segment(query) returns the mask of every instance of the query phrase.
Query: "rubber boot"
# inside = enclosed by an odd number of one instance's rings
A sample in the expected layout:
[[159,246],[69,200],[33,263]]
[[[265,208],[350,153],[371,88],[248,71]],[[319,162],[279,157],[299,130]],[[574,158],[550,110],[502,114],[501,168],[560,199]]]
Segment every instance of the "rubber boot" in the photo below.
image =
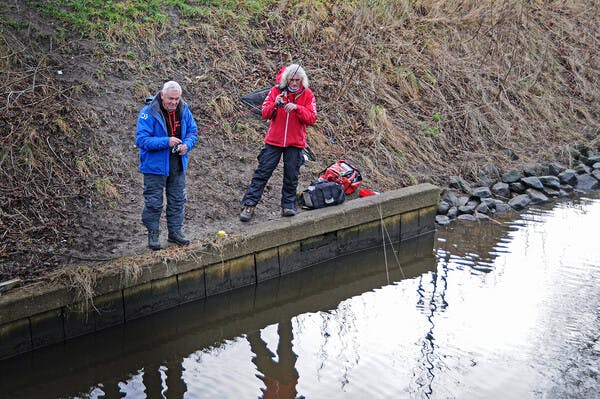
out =
[[190,244],[190,240],[185,237],[181,232],[182,231],[177,231],[175,232],[169,232],[168,237],[168,241],[174,243],[175,243],[181,246],[186,246]]
[[250,221],[253,216],[255,208],[254,206],[244,205],[242,209],[239,217],[242,222],[246,222]]
[[148,247],[153,250],[160,250],[161,248],[159,237],[159,232],[157,231],[148,231]]

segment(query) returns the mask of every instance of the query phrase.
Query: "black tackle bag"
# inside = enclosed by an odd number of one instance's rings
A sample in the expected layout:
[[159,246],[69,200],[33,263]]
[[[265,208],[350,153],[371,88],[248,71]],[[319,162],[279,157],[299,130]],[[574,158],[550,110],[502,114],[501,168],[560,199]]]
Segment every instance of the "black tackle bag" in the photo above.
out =
[[313,183],[305,190],[301,194],[299,200],[301,207],[308,209],[316,209],[343,203],[346,197],[343,186],[335,182],[323,181]]

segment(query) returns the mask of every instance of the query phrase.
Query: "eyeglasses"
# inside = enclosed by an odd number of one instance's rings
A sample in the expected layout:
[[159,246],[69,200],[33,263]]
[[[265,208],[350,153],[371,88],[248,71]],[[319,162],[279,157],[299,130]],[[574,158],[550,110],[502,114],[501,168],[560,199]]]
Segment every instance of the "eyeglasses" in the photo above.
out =
[[299,78],[293,78],[288,80],[291,82],[299,82],[302,80]]

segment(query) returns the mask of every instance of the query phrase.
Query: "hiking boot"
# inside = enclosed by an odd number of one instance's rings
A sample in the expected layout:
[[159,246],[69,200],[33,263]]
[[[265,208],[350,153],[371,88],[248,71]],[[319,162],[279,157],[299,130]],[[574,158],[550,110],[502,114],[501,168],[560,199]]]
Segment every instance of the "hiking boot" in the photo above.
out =
[[250,221],[253,216],[255,208],[254,206],[244,205],[241,212],[239,217],[242,222],[246,222]]
[[157,231],[148,231],[148,247],[153,250],[160,250],[161,248],[159,237],[159,232]]
[[180,231],[176,231],[178,232],[169,232],[168,237],[168,241],[174,243],[175,243],[181,246],[186,246],[190,244],[190,240],[185,237]]
[[296,210],[288,208],[282,208],[282,213],[281,211],[282,216],[286,217],[290,217],[295,216],[296,212]]

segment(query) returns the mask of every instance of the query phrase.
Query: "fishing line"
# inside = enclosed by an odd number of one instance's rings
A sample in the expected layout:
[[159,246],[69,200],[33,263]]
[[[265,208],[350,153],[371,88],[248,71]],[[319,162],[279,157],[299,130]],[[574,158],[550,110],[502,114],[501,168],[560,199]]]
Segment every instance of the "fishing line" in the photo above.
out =
[[388,283],[389,281],[388,267],[387,260],[387,255],[385,249],[385,241],[387,236],[392,249],[392,253],[393,253],[397,264],[400,271],[404,280],[406,277],[404,272],[400,261],[398,258],[397,250],[394,248],[394,244],[384,222],[383,213],[381,208],[381,204],[377,205],[380,216],[380,221],[381,225],[383,246],[386,271],[386,274],[388,274]]
[[222,120],[214,123],[212,125],[206,126],[198,130],[198,134],[199,133],[209,130],[227,122],[235,118],[241,117],[242,116],[262,106],[262,104],[259,104],[247,110],[240,112]]
[[[203,128],[198,130],[198,134],[199,133],[209,130],[225,123],[235,118],[238,118],[259,108],[262,107],[262,103],[261,103],[246,110],[233,115],[223,120],[216,122],[211,125],[203,127]],[[288,86],[287,84],[283,87],[279,87],[279,83],[278,86],[282,92],[285,92],[287,97]],[[293,77],[298,71],[300,67],[300,60],[294,72],[290,77]]]

